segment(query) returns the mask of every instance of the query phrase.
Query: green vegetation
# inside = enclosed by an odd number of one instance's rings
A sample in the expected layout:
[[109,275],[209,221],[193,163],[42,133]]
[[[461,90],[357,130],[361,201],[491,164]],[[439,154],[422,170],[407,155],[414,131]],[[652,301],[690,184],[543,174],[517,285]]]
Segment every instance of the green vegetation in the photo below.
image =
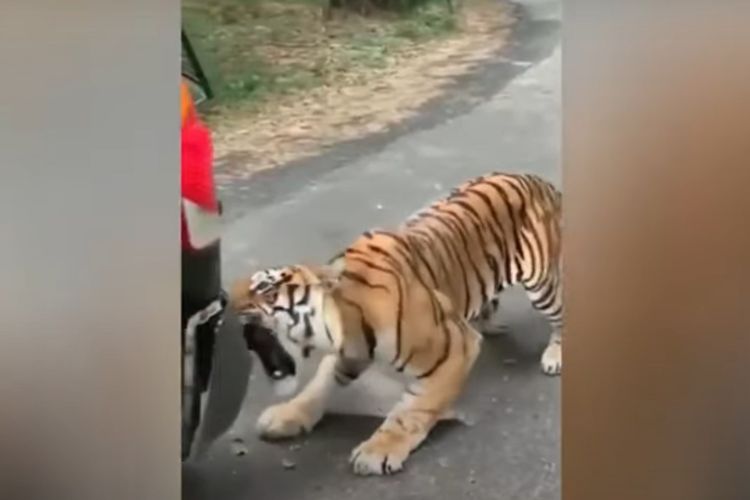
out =
[[396,6],[379,4],[376,8],[371,0],[356,0],[345,9],[330,10],[318,0],[182,0],[183,25],[188,33],[216,93],[214,106],[233,105],[252,105],[274,96],[296,92],[325,84],[368,68],[383,68],[398,51],[456,30],[457,24],[448,0],[396,0]]

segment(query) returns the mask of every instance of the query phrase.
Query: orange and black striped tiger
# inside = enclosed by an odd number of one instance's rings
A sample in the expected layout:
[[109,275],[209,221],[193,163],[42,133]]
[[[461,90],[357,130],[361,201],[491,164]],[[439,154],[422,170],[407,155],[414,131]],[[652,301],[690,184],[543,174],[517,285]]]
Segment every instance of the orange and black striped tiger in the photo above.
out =
[[562,298],[561,293],[561,194],[549,183],[536,176],[495,173],[463,183],[446,198],[413,215],[395,231],[374,230],[366,232],[325,266],[291,266],[264,270],[234,284],[231,296],[234,305],[240,313],[272,326],[282,340],[300,347],[306,358],[312,348],[326,352],[312,380],[292,400],[267,408],[258,420],[258,430],[264,438],[289,437],[312,429],[323,415],[332,391],[353,381],[373,362],[386,363],[408,378],[404,394],[375,433],[352,452],[351,462],[357,474],[388,474],[401,470],[404,462],[456,400],[481,348],[481,324],[497,305],[498,294],[509,285],[520,284],[525,288],[534,306],[548,318],[554,330],[542,357],[543,372],[556,375],[561,369]]

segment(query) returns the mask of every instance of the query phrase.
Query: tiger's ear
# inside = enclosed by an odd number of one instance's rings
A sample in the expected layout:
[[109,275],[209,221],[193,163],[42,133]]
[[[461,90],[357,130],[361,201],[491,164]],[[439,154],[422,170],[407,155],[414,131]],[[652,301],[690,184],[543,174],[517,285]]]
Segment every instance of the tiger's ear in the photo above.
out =
[[346,263],[343,255],[334,259],[325,265],[316,267],[314,271],[317,276],[320,280],[323,287],[327,290],[333,290],[337,286],[344,271]]

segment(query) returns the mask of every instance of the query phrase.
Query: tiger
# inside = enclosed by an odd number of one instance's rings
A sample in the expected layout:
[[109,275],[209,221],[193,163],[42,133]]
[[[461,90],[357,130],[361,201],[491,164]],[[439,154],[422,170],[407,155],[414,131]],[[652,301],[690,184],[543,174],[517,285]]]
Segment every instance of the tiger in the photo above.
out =
[[266,408],[258,418],[256,428],[262,439],[282,439],[308,432],[319,422],[334,391],[355,381],[372,363],[388,366],[404,380],[404,392],[376,431],[350,453],[350,464],[357,475],[389,475],[402,470],[409,455],[422,443],[438,420],[451,411],[481,350],[483,328],[496,312],[499,294],[512,285],[522,285],[533,304],[548,320],[553,330],[541,357],[541,368],[547,375],[559,375],[562,366],[561,223],[561,193],[550,183],[532,174],[493,173],[466,181],[444,198],[415,213],[394,230],[367,230],[342,252],[323,265],[292,265],[265,269],[236,281],[231,288],[231,302],[242,317],[271,326],[283,342],[307,358],[314,349],[324,354],[312,378],[293,399]]

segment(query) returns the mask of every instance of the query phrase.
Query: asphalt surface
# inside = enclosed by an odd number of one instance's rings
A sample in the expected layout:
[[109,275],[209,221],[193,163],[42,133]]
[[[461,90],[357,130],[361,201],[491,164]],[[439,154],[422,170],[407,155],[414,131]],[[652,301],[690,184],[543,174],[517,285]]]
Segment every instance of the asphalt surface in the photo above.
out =
[[[512,47],[476,73],[457,81],[445,97],[428,104],[419,116],[383,134],[344,144],[318,158],[270,172],[241,185],[220,186],[230,222],[224,240],[224,276],[227,281],[259,267],[298,262],[319,262],[327,259],[367,228],[393,226],[464,179],[495,170],[535,173],[560,183],[560,1],[526,1]],[[487,339],[459,406],[463,419],[440,424],[397,476],[362,479],[349,472],[348,453],[377,427],[379,418],[356,415],[384,411],[387,398],[372,381],[353,384],[337,401],[334,411],[309,436],[283,443],[264,443],[252,433],[256,416],[274,400],[256,362],[248,395],[234,429],[218,441],[203,461],[185,467],[184,499],[363,499],[493,499],[548,500],[560,498],[560,380],[542,375],[537,364],[550,330],[542,318],[532,311],[523,294],[511,289],[502,301],[502,322],[508,325],[508,334]],[[247,452],[239,457],[233,438],[242,438]]]

